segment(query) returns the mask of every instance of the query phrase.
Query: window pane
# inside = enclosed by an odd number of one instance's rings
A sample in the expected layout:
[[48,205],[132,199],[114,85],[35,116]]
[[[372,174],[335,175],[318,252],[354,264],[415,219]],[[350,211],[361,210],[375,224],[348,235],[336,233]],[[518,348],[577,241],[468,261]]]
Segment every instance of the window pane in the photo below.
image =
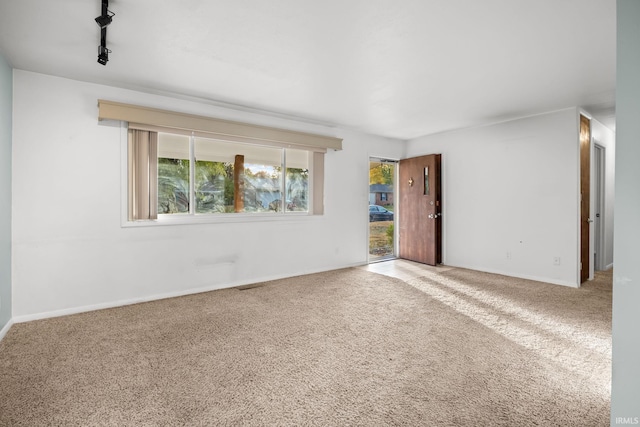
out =
[[286,202],[285,207],[286,211],[291,211],[308,212],[309,196],[309,152],[302,150],[286,149],[286,178],[285,182],[286,188]]
[[195,191],[196,213],[225,213],[234,211],[234,144],[225,143],[196,137],[194,145],[196,162],[195,169]]
[[424,195],[428,195],[430,194],[429,179],[429,172],[428,167],[425,167],[424,170]]
[[246,145],[243,150],[245,157],[245,173],[244,200],[246,212],[276,212],[280,211],[281,187],[282,189],[282,149],[280,148]]
[[268,211],[273,212],[277,212],[281,210],[281,205],[280,201],[282,176],[281,172],[282,166],[276,166],[252,163],[250,164],[245,163],[245,185],[244,189],[245,193],[245,211],[250,212],[263,212]]
[[[281,170],[282,166],[282,149],[244,144],[223,142],[215,140],[200,138],[195,139],[195,150],[196,162],[195,183],[196,213],[268,212],[276,212],[280,210],[280,196],[282,184]],[[241,167],[241,172],[234,179],[234,173],[236,166]],[[235,194],[241,190],[240,194]]]
[[234,166],[232,162],[217,162],[196,160],[195,183],[195,191],[196,213],[218,213],[233,212],[234,202],[233,170]]
[[158,214],[189,213],[189,178],[190,174],[189,155],[189,136],[159,133],[158,136]]

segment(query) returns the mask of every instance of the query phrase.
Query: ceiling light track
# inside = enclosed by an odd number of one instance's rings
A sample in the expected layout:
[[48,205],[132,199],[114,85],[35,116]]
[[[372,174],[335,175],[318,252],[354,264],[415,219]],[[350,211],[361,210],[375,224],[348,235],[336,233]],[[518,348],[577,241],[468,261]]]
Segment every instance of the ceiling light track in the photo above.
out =
[[108,56],[111,51],[107,48],[106,44],[107,32],[107,27],[111,24],[114,13],[108,9],[108,0],[102,0],[101,2],[102,10],[101,15],[95,18],[96,22],[100,28],[100,44],[98,47],[98,64],[106,65],[109,59]]

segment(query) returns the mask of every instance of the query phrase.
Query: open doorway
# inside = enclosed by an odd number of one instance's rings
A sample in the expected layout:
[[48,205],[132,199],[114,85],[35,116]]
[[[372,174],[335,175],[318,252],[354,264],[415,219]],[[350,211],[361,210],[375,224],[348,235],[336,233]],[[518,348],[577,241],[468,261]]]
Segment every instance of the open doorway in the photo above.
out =
[[595,177],[594,194],[595,199],[594,206],[595,210],[594,253],[594,267],[596,271],[606,270],[605,251],[605,168],[606,162],[605,158],[606,152],[604,147],[594,143],[594,155],[593,164]]
[[396,192],[395,186],[398,161],[376,158],[370,158],[369,179],[369,192],[368,215],[369,219],[368,238],[369,244],[368,259],[370,263],[396,258],[396,231],[395,198]]

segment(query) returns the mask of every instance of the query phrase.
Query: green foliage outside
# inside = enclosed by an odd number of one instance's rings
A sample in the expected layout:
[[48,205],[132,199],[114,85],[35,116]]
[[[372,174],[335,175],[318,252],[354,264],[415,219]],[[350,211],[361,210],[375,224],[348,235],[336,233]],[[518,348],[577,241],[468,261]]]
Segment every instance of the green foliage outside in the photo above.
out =
[[[234,213],[234,164],[229,162],[196,161],[195,170],[195,200],[197,213]],[[180,159],[158,158],[158,212],[162,214],[189,213],[189,160]],[[280,204],[281,167],[273,167],[271,173],[266,170],[252,171],[250,167],[244,169],[244,204],[246,212],[269,211],[279,211]],[[286,181],[286,208],[290,211],[306,211],[308,206],[307,200],[309,171],[305,169],[287,168]]]
[[394,224],[392,223],[387,227],[386,232],[386,233],[389,245],[393,247],[394,235]]
[[180,213],[189,212],[189,160],[179,159],[158,158],[158,213]]
[[385,163],[382,163],[370,169],[370,184],[377,184],[392,185],[394,176],[394,165]]
[[234,167],[233,163],[227,162],[196,161],[195,182],[195,188],[196,210],[199,213],[217,213],[233,212],[235,189],[234,191],[233,173]]

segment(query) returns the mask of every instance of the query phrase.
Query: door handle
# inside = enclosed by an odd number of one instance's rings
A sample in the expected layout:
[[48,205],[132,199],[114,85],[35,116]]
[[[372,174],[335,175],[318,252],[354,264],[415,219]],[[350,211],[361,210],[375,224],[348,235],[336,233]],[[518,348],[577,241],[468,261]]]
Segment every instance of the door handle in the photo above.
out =
[[593,219],[589,218],[587,220],[588,223],[592,223],[595,221]]

